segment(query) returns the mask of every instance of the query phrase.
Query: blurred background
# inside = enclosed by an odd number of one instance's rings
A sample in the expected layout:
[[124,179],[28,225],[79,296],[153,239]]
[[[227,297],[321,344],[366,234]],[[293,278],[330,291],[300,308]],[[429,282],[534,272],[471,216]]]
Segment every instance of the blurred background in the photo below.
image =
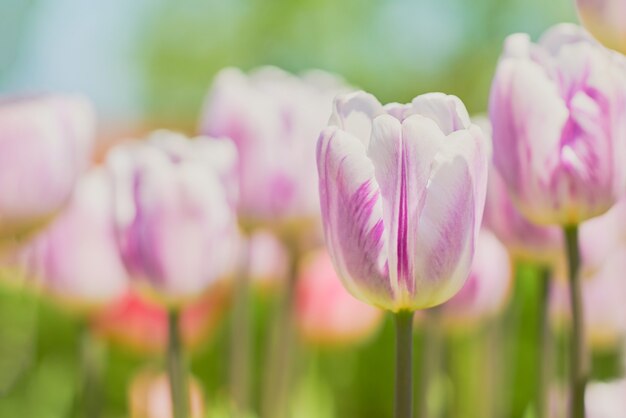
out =
[[[178,2],[159,0],[113,0],[94,2],[78,0],[1,0],[0,5],[0,90],[2,94],[46,91],[81,92],[91,98],[97,106],[102,141],[126,135],[141,135],[152,128],[168,128],[195,133],[203,98],[215,73],[226,65],[249,69],[268,63],[295,72],[318,67],[341,75],[350,83],[373,93],[383,102],[404,102],[425,91],[442,91],[460,96],[472,113],[485,112],[490,83],[504,36],[521,30],[535,37],[555,22],[577,20],[571,0],[271,0],[187,0]],[[69,315],[27,293],[3,283],[0,296],[0,417],[67,417],[78,377],[75,341],[79,325]],[[325,350],[304,350],[307,361],[298,361],[302,377],[294,396],[302,405],[300,418],[349,417],[384,417],[391,410],[393,333],[389,319],[377,337],[357,348],[329,353]],[[512,377],[503,403],[506,416],[524,416],[533,393],[534,300],[536,282],[532,271],[517,269],[516,291],[499,327],[510,332],[503,347],[515,361],[502,365]],[[462,385],[451,391],[445,378],[434,388],[433,405],[452,405],[453,410],[440,411],[440,416],[480,417],[480,410],[472,400],[482,396],[474,380],[490,362],[481,346],[485,341],[480,331],[451,337],[456,350],[445,360]],[[227,323],[222,323],[193,355],[192,367],[210,399],[210,417],[220,417],[220,399],[226,397],[227,361],[219,361],[228,355]],[[108,348],[103,400],[105,417],[127,417],[126,385],[134,372],[151,357],[113,346]],[[594,362],[594,374],[611,376],[615,354],[609,351]],[[255,298],[255,325],[260,328],[266,314],[264,298]],[[263,346],[260,329],[256,346]],[[380,381],[391,383],[381,389]]]

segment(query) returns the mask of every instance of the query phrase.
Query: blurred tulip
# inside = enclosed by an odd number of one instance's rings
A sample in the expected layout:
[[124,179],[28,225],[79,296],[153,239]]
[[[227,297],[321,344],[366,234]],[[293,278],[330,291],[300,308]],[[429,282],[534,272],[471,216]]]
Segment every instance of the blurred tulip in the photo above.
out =
[[[140,353],[149,353],[160,354],[165,350],[168,336],[167,310],[156,302],[146,298],[137,292],[129,292],[117,301],[95,315],[92,321],[92,326],[97,334],[110,341]],[[216,286],[198,300],[183,308],[181,315],[181,332],[183,342],[188,349],[192,349],[198,346],[210,336],[220,321],[228,300],[227,289],[222,286]]]
[[317,176],[314,157],[316,140],[320,131],[326,124],[332,108],[332,100],[337,93],[345,89],[343,82],[334,76],[320,71],[312,71],[299,78],[274,67],[263,67],[247,75],[234,68],[225,69],[217,75],[206,101],[201,126],[201,132],[211,136],[232,138],[238,149],[240,158],[239,177],[241,188],[240,215],[244,223],[258,223],[269,224],[315,220],[319,215],[319,199],[317,193]]
[[326,251],[320,250],[309,255],[305,260],[301,268],[296,290],[295,308],[296,322],[299,330],[304,339],[310,342],[325,345],[333,345],[354,344],[369,338],[379,329],[383,316],[381,310],[370,306],[356,299],[345,290],[333,267],[332,262]]
[[[159,374],[152,372],[142,372],[135,377],[131,383],[129,391],[130,418],[173,418],[172,406],[170,394],[169,382],[165,374]],[[198,382],[194,378],[189,378],[189,408],[190,418],[201,418],[205,416],[205,405],[202,390]]]
[[114,183],[114,200],[119,240],[124,261],[131,274],[139,279],[161,299],[173,305],[198,296],[233,267],[237,239],[236,222],[233,205],[234,199],[229,188],[232,183],[227,163],[235,164],[236,150],[228,140],[211,140],[203,136],[189,141],[181,135],[159,131],[145,143],[124,144],[111,149],[107,161]]
[[579,16],[583,24],[589,32],[601,42],[608,47],[616,50],[626,55],[626,16],[626,2],[623,0],[577,0],[576,2]]
[[[590,346],[600,348],[613,346],[620,342],[626,335],[626,306],[623,301],[623,296],[626,292],[626,284],[623,280],[623,275],[626,270],[626,246],[622,246],[619,250],[613,251],[610,256],[599,266],[592,268],[582,265],[582,297],[585,308],[584,313],[584,321],[586,329],[586,337]],[[554,280],[551,298],[551,304],[554,316],[564,319],[568,319],[570,314],[570,307],[568,297],[568,289],[564,280]]]
[[474,258],[469,277],[460,291],[442,306],[443,314],[446,320],[451,323],[465,325],[469,323],[495,317],[503,308],[510,294],[512,279],[512,267],[508,252],[495,235],[486,229],[482,229],[478,237]]
[[[561,230],[555,226],[538,226],[528,221],[517,209],[511,200],[506,185],[492,163],[489,169],[489,174],[483,224],[492,231],[507,248],[516,260],[527,261],[553,266],[561,260],[563,255],[563,243]],[[486,118],[476,117],[472,121],[480,126],[487,137],[491,138],[492,130],[490,122]]]
[[483,210],[486,188],[488,160],[488,145],[481,129],[471,123],[463,103],[457,97],[436,93],[416,97],[411,104],[382,106],[373,96],[363,92],[340,96],[336,99],[330,127],[324,130],[319,139],[317,156],[320,180],[319,184],[326,242],[335,266],[347,289],[358,299],[394,312],[422,309],[440,304],[451,298],[463,285],[469,273]]
[[249,248],[248,249],[248,273],[253,285],[263,291],[269,290],[283,283],[286,277],[289,263],[287,249],[276,236],[267,230],[260,229],[251,234],[248,241]]
[[489,106],[493,132],[494,163],[506,184],[516,206],[531,221],[540,224],[573,225],[607,211],[626,188],[626,176],[624,162],[626,148],[620,145],[626,138],[626,94],[625,73],[617,55],[601,47],[580,28],[570,24],[562,24],[551,28],[536,45],[530,42],[528,35],[516,34],[508,37],[494,78]]
[[609,382],[591,382],[588,386],[586,393],[586,418],[621,418],[626,416],[626,380],[621,379]]
[[19,98],[7,98],[0,100],[0,241],[27,233],[44,223],[60,210],[69,198],[79,176],[89,163],[95,132],[95,116],[91,105],[82,97],[45,95]]
[[128,277],[120,256],[116,240],[113,221],[112,192],[110,180],[103,168],[98,167],[92,169],[80,180],[74,195],[65,209],[46,230],[37,236],[22,252],[28,272],[40,278],[43,288],[65,303],[83,309],[93,308],[112,301],[121,296],[127,289]]

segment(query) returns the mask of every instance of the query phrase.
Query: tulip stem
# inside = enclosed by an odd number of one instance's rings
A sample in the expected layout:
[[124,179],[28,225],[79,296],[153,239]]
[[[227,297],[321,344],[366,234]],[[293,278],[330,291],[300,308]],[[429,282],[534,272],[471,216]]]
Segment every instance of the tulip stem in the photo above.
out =
[[540,276],[538,306],[537,349],[538,364],[536,392],[536,418],[542,418],[546,417],[547,399],[546,397],[549,387],[551,372],[550,368],[551,360],[550,328],[549,323],[549,298],[551,270],[547,267],[541,265],[539,274]]
[[247,243],[243,242],[241,252],[241,267],[238,273],[235,284],[235,296],[232,320],[231,345],[231,362],[230,366],[231,392],[232,398],[235,408],[235,416],[245,416],[248,407],[249,385],[250,353],[251,349],[250,326],[250,314],[249,307],[251,302],[250,298],[249,257],[249,249]]
[[583,307],[579,274],[580,260],[578,242],[578,226],[572,226],[564,228],[568,266],[569,282],[569,292],[572,316],[572,333],[570,343],[570,418],[584,418],[585,414],[585,405],[586,365],[583,314]]
[[413,404],[412,400],[413,386],[412,350],[413,346],[413,313],[409,311],[401,311],[395,314],[396,336],[396,376],[395,399],[395,418],[412,418],[412,414]]
[[300,258],[300,250],[297,240],[285,239],[285,245],[290,251],[290,263],[286,285],[281,298],[278,302],[277,310],[271,332],[266,355],[264,390],[261,408],[262,412],[261,416],[265,418],[283,418],[287,412],[292,363],[293,339],[293,308],[295,289]]
[[80,344],[81,378],[79,390],[80,397],[79,402],[79,416],[86,418],[99,418],[101,410],[101,404],[100,389],[103,358],[103,350],[101,345],[92,332],[88,323],[86,321],[80,324]]
[[187,381],[181,341],[179,322],[180,318],[178,309],[170,309],[168,312],[168,335],[167,358],[167,367],[169,376],[173,416],[175,418],[188,418],[188,414],[189,398],[187,394]]
[[433,307],[424,311],[425,317],[424,334],[422,347],[423,351],[421,358],[420,374],[419,391],[417,395],[418,399],[417,407],[419,412],[418,417],[423,418],[430,416],[429,405],[429,393],[434,377],[435,379],[440,371],[440,356],[442,337],[440,332],[441,326],[441,311],[440,307]]

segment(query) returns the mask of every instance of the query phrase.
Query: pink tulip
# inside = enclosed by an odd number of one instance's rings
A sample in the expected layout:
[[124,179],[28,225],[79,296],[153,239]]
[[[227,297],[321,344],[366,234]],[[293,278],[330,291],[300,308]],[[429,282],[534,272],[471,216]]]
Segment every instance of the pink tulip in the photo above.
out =
[[104,169],[99,167],[91,170],[81,179],[69,204],[48,228],[34,239],[22,252],[29,272],[40,278],[44,288],[58,298],[78,307],[93,307],[107,303],[119,297],[126,291],[128,279],[118,248],[114,231],[111,183]]
[[110,150],[107,163],[114,181],[114,200],[119,243],[125,263],[131,274],[168,303],[179,303],[199,295],[232,268],[237,236],[233,197],[230,190],[231,180],[226,162],[235,163],[236,150],[228,140],[212,140],[202,137],[190,141],[178,134],[159,132],[144,143],[123,144]]
[[[170,384],[166,375],[148,371],[144,371],[137,375],[132,381],[129,390],[129,400],[130,418],[173,418],[172,405],[170,391]],[[194,379],[190,377],[188,386],[189,390],[189,409],[190,418],[201,418],[205,416],[205,406],[202,390],[198,382]]]
[[95,129],[95,118],[93,109],[84,98],[72,96],[35,96],[20,98],[6,98],[0,101],[0,239],[8,238],[25,233],[49,220],[68,200],[79,176],[88,165],[93,144]]
[[[139,353],[152,353],[159,354],[165,351],[168,335],[167,310],[159,303],[149,299],[135,291],[130,291],[125,295],[98,312],[92,319],[92,327],[98,335],[113,343],[117,344]],[[184,307],[181,313],[181,320],[180,324],[183,343],[187,349],[196,348],[212,334],[221,319],[228,301],[227,290],[224,286],[216,286],[189,305]]]
[[481,129],[471,123],[464,105],[457,97],[436,93],[418,96],[408,105],[392,104],[383,106],[372,96],[362,91],[337,97],[330,127],[323,131],[319,139],[317,155],[321,204],[327,246],[336,268],[347,289],[358,299],[394,312],[427,308],[443,303],[459,291],[468,276],[483,210],[486,188],[488,161],[488,145]]
[[307,341],[314,343],[326,345],[338,345],[358,343],[370,337],[379,329],[382,319],[382,311],[366,304],[356,299],[345,290],[333,267],[330,257],[324,250],[309,254],[301,269],[296,287],[295,312],[297,325],[301,335]]
[[256,70],[247,75],[234,68],[225,69],[217,75],[206,101],[201,127],[202,133],[217,137],[229,137],[235,142],[240,156],[239,175],[241,189],[240,214],[244,221],[268,223],[309,220],[319,217],[319,199],[317,193],[317,177],[315,163],[315,145],[319,132],[326,124],[332,108],[332,100],[338,92],[345,89],[341,80],[320,71],[311,72],[301,77],[296,77],[277,68],[265,67]]
[[571,225],[601,214],[608,210],[626,189],[626,172],[623,164],[626,148],[621,145],[626,139],[626,120],[623,116],[626,111],[626,74],[617,56],[599,45],[577,26],[563,23],[552,28],[535,44],[530,42],[528,35],[515,33],[507,38],[493,83],[490,101],[490,115],[493,126],[493,140],[494,162],[519,210],[533,223]]
[[510,295],[512,280],[512,266],[507,250],[490,231],[482,229],[478,237],[473,263],[469,277],[460,291],[442,306],[446,319],[456,324],[465,324],[495,317],[501,311]]
[[576,0],[579,16],[584,26],[601,42],[608,47],[626,54],[626,23],[626,2],[623,0]]

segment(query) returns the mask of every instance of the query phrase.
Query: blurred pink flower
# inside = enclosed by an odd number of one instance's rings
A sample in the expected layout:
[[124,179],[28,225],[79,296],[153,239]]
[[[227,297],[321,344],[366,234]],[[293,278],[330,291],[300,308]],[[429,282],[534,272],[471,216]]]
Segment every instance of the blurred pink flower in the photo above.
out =
[[84,308],[96,307],[116,299],[126,292],[128,277],[120,256],[114,231],[111,183],[104,169],[99,166],[91,169],[79,182],[75,192],[68,205],[49,227],[40,234],[21,251],[26,265],[26,270],[40,279],[44,289],[69,305]]
[[480,128],[472,124],[463,103],[456,97],[435,93],[418,96],[409,105],[391,104],[383,107],[375,97],[363,91],[337,97],[330,125],[320,136],[317,154],[322,215],[327,247],[345,287],[356,297],[371,304],[394,312],[427,308],[447,301],[462,287],[469,273],[485,201],[488,161],[488,143]]
[[248,272],[253,286],[258,288],[262,291],[270,290],[276,287],[279,287],[286,277],[289,261],[288,259],[289,255],[287,250],[278,238],[268,230],[259,229],[251,234],[248,240]]
[[490,115],[493,126],[493,140],[494,162],[519,210],[531,221],[540,224],[576,224],[607,211],[623,193],[626,188],[625,147],[620,145],[626,138],[626,74],[616,55],[605,49],[587,35],[585,31],[574,25],[561,23],[544,34],[537,44],[531,43],[527,34],[516,34],[508,37],[494,77],[490,101]]
[[[165,374],[160,374],[150,371],[144,371],[135,376],[130,385],[129,390],[129,396],[130,418],[173,418],[171,399],[170,386],[168,378]],[[205,416],[205,404],[202,390],[198,382],[194,378],[189,378],[189,408],[190,418],[201,418]]]
[[296,289],[295,310],[297,326],[303,338],[309,342],[326,345],[338,345],[358,343],[370,337],[379,329],[383,316],[383,311],[368,305],[356,299],[345,290],[340,280],[335,272],[330,258],[326,251],[320,250],[308,255],[301,267]]
[[[141,353],[152,353],[159,354],[165,351],[168,337],[167,310],[160,304],[147,298],[135,291],[131,291],[96,314],[92,319],[92,326],[96,333],[111,342]],[[224,286],[215,286],[207,292],[198,300],[183,308],[181,315],[181,331],[183,342],[188,349],[192,349],[198,346],[210,336],[221,319],[228,301],[228,289]]]
[[462,289],[447,302],[442,305],[443,314],[447,321],[456,324],[465,324],[495,317],[501,311],[509,297],[512,283],[512,267],[508,252],[501,242],[488,230],[482,229],[478,237],[474,258],[470,274]]
[[205,137],[189,140],[181,135],[167,132],[158,132],[147,141],[119,145],[110,151],[107,161],[114,183],[114,199],[117,231],[123,259],[130,273],[166,303],[176,304],[199,295],[219,278],[227,274],[234,265],[237,239],[237,229],[234,208],[235,199],[230,188],[233,182],[229,165],[236,163],[236,150],[230,141],[209,139]]
[[210,136],[231,138],[236,144],[240,158],[238,169],[241,188],[240,215],[244,223],[261,223],[268,224],[317,219],[319,215],[319,199],[317,193],[317,174],[315,164],[315,144],[319,133],[326,124],[332,109],[332,101],[335,95],[346,88],[341,80],[332,75],[318,71],[311,71],[300,78],[273,67],[263,67],[247,75],[234,68],[222,70],[217,76],[207,97],[201,123],[201,132]]
[[605,45],[626,55],[626,23],[626,2],[623,0],[577,0],[576,2],[579,16],[583,24],[591,33],[597,39]]
[[7,238],[26,233],[44,223],[60,210],[69,198],[79,176],[89,164],[95,133],[95,116],[91,105],[82,97],[45,95],[19,98],[3,98],[0,102],[0,239]]

